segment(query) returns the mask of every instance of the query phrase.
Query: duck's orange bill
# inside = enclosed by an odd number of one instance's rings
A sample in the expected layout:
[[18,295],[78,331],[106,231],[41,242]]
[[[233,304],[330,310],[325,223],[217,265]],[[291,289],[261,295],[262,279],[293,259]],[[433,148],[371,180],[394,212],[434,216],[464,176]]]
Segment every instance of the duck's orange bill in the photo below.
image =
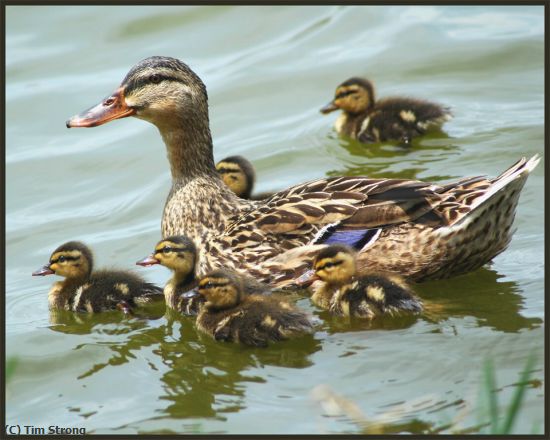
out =
[[56,273],[52,270],[51,270],[49,265],[47,265],[37,270],[32,273],[32,276],[43,276],[50,275]]
[[131,108],[126,105],[123,88],[119,88],[110,96],[106,98],[100,103],[93,107],[73,117],[66,121],[67,128],[80,127],[94,127],[104,124],[113,120],[135,115],[135,109]]
[[143,259],[136,262],[136,265],[144,266],[145,267],[151,266],[156,264],[160,264],[160,262],[156,259],[154,258],[154,254],[151,254]]

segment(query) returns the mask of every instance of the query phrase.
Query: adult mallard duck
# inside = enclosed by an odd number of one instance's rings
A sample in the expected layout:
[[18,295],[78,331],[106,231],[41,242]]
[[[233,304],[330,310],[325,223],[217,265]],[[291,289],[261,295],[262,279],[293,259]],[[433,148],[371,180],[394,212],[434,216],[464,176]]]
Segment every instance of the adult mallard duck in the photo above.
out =
[[320,278],[311,285],[312,301],[320,307],[327,310],[336,315],[372,319],[378,316],[388,315],[392,316],[409,313],[418,313],[422,311],[422,303],[402,277],[396,274],[368,273],[357,276],[355,251],[347,246],[343,245],[331,245],[321,250],[314,260],[313,265],[315,276]]
[[244,157],[238,155],[227,157],[221,160],[216,164],[216,168],[225,184],[240,198],[256,200],[262,200],[270,197],[273,193],[268,193],[252,194],[256,178],[254,168],[250,162]]
[[327,244],[344,243],[358,250],[358,267],[376,271],[395,272],[419,280],[449,277],[479,268],[505,249],[511,239],[513,218],[521,190],[530,172],[539,162],[540,158],[521,159],[497,178],[472,177],[441,185],[402,179],[371,179],[363,177],[338,177],[315,180],[283,190],[262,201],[251,201],[238,198],[222,181],[214,165],[206,88],[198,76],[185,63],[173,58],[155,56],[142,61],[132,68],[114,93],[97,105],[67,121],[67,127],[92,127],[132,115],[156,125],[167,147],[172,177],[172,187],[165,205],[161,225],[163,237],[185,234],[191,238],[199,251],[196,273],[200,276],[218,267],[233,269],[277,286],[291,285],[294,279],[309,268],[316,253]]
[[48,296],[50,308],[69,310],[77,312],[98,312],[119,309],[129,314],[134,307],[154,301],[162,299],[162,289],[145,281],[139,276],[131,272],[118,270],[93,270],[93,256],[91,250],[83,243],[76,241],[70,241],[58,247],[50,256],[49,263],[40,269],[32,273],[33,276],[44,276],[54,274],[65,278],[64,281],[56,282],[50,290]]
[[222,270],[216,270],[203,277],[198,284],[198,294],[206,300],[197,317],[197,329],[211,336],[216,340],[230,342],[239,342],[246,345],[264,347],[271,341],[277,341],[312,332],[313,326],[306,314],[279,297],[244,293],[246,280],[233,272]]
[[335,129],[340,134],[357,140],[364,143],[369,143],[385,141],[400,141],[406,144],[410,143],[413,137],[424,134],[429,128],[437,128],[452,117],[449,109],[435,103],[419,99],[404,97],[393,97],[376,100],[373,83],[366,79],[354,77],[345,81],[337,87],[334,99],[320,110],[323,115],[338,110],[343,111],[335,123]]

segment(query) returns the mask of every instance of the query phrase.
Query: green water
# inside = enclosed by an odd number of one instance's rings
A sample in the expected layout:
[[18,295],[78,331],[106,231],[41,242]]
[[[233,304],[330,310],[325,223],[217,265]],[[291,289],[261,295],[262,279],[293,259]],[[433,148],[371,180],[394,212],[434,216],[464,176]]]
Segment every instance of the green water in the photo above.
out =
[[[451,432],[466,429],[486,433],[489,414],[483,400],[483,362],[489,357],[495,364],[501,413],[507,409],[529,352],[538,356],[514,433],[543,432],[544,286],[543,163],[532,173],[522,193],[516,217],[517,231],[508,250],[482,269],[462,277],[417,285],[418,294],[439,307],[438,311],[417,318],[350,324],[318,312],[305,297],[297,297],[297,304],[324,319],[314,336],[277,344],[264,350],[217,343],[197,334],[190,319],[164,315],[163,309],[147,310],[142,317],[127,320],[114,312],[91,317],[66,313],[49,315],[46,293],[55,277],[31,278],[31,272],[45,263],[51,251],[67,239],[82,239],[94,248],[99,265],[129,267],[148,253],[159,238],[160,218],[170,181],[164,146],[154,126],[130,118],[93,129],[66,130],[65,120],[111,93],[132,65],[150,55],[169,55],[186,61],[207,84],[216,159],[239,153],[253,161],[258,175],[258,191],[277,190],[312,178],[345,174],[413,178],[441,182],[467,175],[496,175],[521,157],[544,152],[544,27],[542,7],[220,7],[93,7],[7,7],[6,87],[6,325],[7,355],[18,359],[7,388],[7,424],[42,426],[81,427],[92,433],[355,433],[361,430],[351,415],[335,412],[325,395],[331,392],[354,403],[367,421],[382,421],[391,432]],[[369,148],[337,137],[331,127],[337,115],[323,116],[317,110],[331,98],[337,84],[353,75],[367,76],[375,82],[379,96],[401,94],[435,100],[453,108],[455,118],[445,125],[445,133],[418,139],[410,150],[389,143]],[[152,281],[163,285],[169,274],[164,268],[137,269]]]

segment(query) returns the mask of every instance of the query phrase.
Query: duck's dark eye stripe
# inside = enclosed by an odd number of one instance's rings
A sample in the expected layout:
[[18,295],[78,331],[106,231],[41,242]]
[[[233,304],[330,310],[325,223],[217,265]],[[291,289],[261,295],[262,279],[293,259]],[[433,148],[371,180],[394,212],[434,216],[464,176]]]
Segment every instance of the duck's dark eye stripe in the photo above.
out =
[[336,99],[339,99],[352,94],[356,92],[356,90],[349,90],[347,91],[343,91],[339,93],[336,95]]
[[[172,81],[184,83],[181,79],[166,75],[160,74],[153,74],[153,75],[149,75],[145,77],[141,77],[128,82],[125,88],[125,94],[127,95],[133,91],[142,87],[148,84],[157,84],[163,81]],[[151,78],[153,76],[155,77],[155,82],[151,82]]]

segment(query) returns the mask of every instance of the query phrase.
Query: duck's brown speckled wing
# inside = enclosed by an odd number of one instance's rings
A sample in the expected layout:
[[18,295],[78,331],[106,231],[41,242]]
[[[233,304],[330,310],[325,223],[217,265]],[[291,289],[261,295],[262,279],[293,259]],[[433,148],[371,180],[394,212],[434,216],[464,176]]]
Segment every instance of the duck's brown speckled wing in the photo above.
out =
[[285,240],[298,241],[302,244],[313,243],[318,232],[327,225],[335,226],[339,230],[361,230],[412,221],[441,204],[447,196],[441,196],[442,188],[431,184],[412,180],[392,179],[372,179],[353,177],[338,177],[309,182],[275,194],[261,205],[246,212],[231,223],[223,235],[233,249],[250,249],[256,241],[259,244],[275,236],[284,245]]

